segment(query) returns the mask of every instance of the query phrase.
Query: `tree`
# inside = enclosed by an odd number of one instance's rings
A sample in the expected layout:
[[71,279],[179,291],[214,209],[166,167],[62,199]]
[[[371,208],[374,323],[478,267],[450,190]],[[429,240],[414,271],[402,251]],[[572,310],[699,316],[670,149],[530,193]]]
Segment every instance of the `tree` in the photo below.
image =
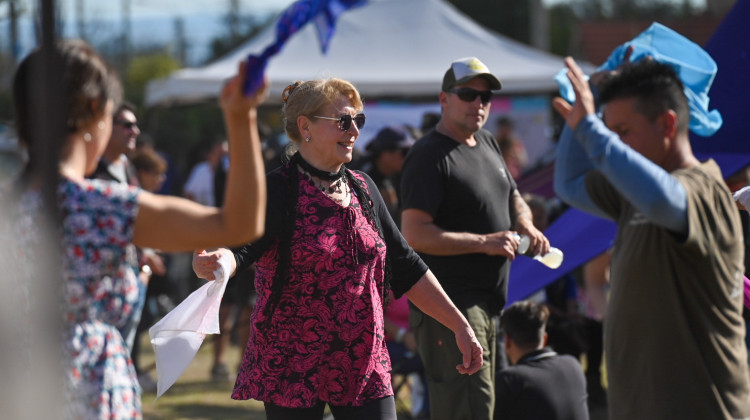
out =
[[568,4],[559,3],[550,8],[549,13],[549,18],[550,26],[549,30],[550,38],[550,52],[557,55],[564,56],[571,54],[572,29],[578,20],[574,9]]
[[254,16],[242,18],[231,11],[226,17],[227,22],[228,34],[214,38],[211,42],[211,53],[205,62],[210,62],[225,55],[256,35],[268,26],[273,21],[273,16]]
[[455,7],[486,28],[509,37],[526,44],[530,44],[530,36],[531,2],[526,0],[449,0]]
[[182,67],[178,61],[167,54],[162,52],[152,52],[135,56],[128,65],[124,79],[124,87],[126,98],[133,103],[139,105],[143,103],[144,92],[147,84],[150,80],[154,79],[163,78]]

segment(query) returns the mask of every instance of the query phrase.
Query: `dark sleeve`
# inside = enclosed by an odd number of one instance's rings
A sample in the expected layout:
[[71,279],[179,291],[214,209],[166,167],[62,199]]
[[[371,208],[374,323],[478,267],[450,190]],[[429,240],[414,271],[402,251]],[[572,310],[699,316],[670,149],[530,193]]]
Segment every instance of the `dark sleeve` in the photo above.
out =
[[108,172],[107,165],[104,161],[100,159],[94,172],[85,178],[92,179],[96,179],[112,181],[120,181],[116,179]]
[[[435,151],[420,146],[419,141],[408,154],[403,167],[401,178],[401,206],[402,210],[411,209],[422,210],[435,218],[444,196],[444,182],[439,169]],[[428,138],[423,138],[420,142],[425,142]]]
[[273,171],[267,175],[267,203],[264,234],[262,237],[254,242],[235,248],[231,248],[237,265],[236,274],[246,270],[255,262],[260,259],[263,253],[278,239],[283,227],[285,210],[286,192],[288,185],[285,177],[281,173],[283,166]]
[[499,372],[497,375],[495,387],[495,404],[494,419],[505,419],[510,418],[509,415],[511,411],[511,406],[513,403],[513,393],[508,382],[509,376],[504,372]]
[[386,243],[387,255],[390,260],[392,277],[391,282],[391,289],[397,299],[407,292],[429,269],[416,252],[411,248],[403,237],[389,213],[377,186],[367,174],[357,171],[366,181],[369,193],[373,202],[373,210],[380,223]]

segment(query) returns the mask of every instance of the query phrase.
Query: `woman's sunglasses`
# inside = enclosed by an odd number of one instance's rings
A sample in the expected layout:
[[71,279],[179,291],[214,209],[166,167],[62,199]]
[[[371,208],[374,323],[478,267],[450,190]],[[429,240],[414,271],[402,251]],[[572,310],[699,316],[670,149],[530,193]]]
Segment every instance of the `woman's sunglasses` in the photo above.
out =
[[446,90],[447,92],[454,93],[463,101],[467,102],[471,102],[475,101],[477,97],[480,97],[481,103],[485,105],[491,101],[492,95],[492,91],[481,91],[469,88],[461,88],[457,89]]
[[359,113],[353,117],[347,114],[342,115],[338,118],[331,117],[317,116],[313,116],[316,118],[338,121],[340,129],[345,132],[349,130],[353,121],[358,129],[363,129],[365,122],[365,113]]

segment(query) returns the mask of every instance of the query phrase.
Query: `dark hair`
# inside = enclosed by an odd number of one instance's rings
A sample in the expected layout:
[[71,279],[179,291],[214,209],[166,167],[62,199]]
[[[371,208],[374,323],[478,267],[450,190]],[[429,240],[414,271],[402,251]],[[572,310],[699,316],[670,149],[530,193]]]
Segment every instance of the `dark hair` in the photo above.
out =
[[677,126],[678,132],[687,132],[689,125],[689,108],[683,85],[676,72],[671,66],[649,59],[645,59],[627,65],[604,82],[600,92],[599,99],[602,105],[616,99],[631,98],[636,98],[636,111],[653,121],[668,110],[673,110],[677,116]]
[[430,130],[435,127],[441,118],[441,113],[427,112],[422,115],[420,130],[424,134]]
[[141,171],[161,174],[167,171],[167,164],[166,160],[153,150],[149,148],[142,148],[133,155],[130,161],[137,171]]
[[529,301],[518,301],[504,309],[501,316],[500,325],[504,330],[505,334],[513,340],[519,347],[526,348],[532,348],[536,347],[543,342],[546,323],[549,317],[549,310],[546,306]]
[[515,123],[514,122],[510,117],[503,115],[497,119],[496,124],[499,127],[503,126],[511,128],[511,129],[515,127]]
[[138,113],[137,112],[137,106],[132,103],[126,100],[122,100],[118,107],[116,109],[113,114],[113,117],[117,117],[120,114],[125,111],[128,111],[134,114]]
[[[81,40],[61,40],[55,46],[54,53],[59,72],[59,82],[62,86],[62,107],[65,111],[65,128],[68,134],[76,132],[100,117],[106,108],[107,102],[111,99],[116,107],[121,99],[122,91],[120,83],[115,72],[96,52],[89,44]],[[37,144],[39,141],[32,138],[34,121],[46,116],[38,115],[39,79],[45,61],[43,51],[38,47],[22,61],[15,74],[13,82],[13,98],[17,131],[20,139],[27,147],[29,154],[29,169],[39,158],[36,154],[40,152]],[[67,139],[61,139],[55,146],[61,147]]]
[[[104,110],[109,99],[118,107],[122,94],[121,85],[114,70],[103,60],[89,44],[81,40],[63,40],[56,43],[55,50],[61,60],[61,73],[64,92],[64,109],[67,110],[66,123],[68,133],[73,133],[100,115]],[[35,77],[42,63],[41,50],[37,48],[27,56],[18,67],[13,82],[13,92],[16,120],[19,136],[24,141],[28,141],[29,127],[32,120],[31,114],[37,111],[31,105],[36,86]]]

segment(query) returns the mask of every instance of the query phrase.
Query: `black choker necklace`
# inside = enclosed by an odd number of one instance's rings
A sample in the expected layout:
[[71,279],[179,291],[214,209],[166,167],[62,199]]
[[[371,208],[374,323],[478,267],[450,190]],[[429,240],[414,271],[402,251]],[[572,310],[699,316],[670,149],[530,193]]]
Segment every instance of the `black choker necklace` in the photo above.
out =
[[311,175],[323,180],[329,181],[333,182],[341,179],[345,174],[345,167],[343,164],[338,172],[333,172],[323,171],[316,168],[310,164],[303,158],[298,151],[292,158],[300,167]]

